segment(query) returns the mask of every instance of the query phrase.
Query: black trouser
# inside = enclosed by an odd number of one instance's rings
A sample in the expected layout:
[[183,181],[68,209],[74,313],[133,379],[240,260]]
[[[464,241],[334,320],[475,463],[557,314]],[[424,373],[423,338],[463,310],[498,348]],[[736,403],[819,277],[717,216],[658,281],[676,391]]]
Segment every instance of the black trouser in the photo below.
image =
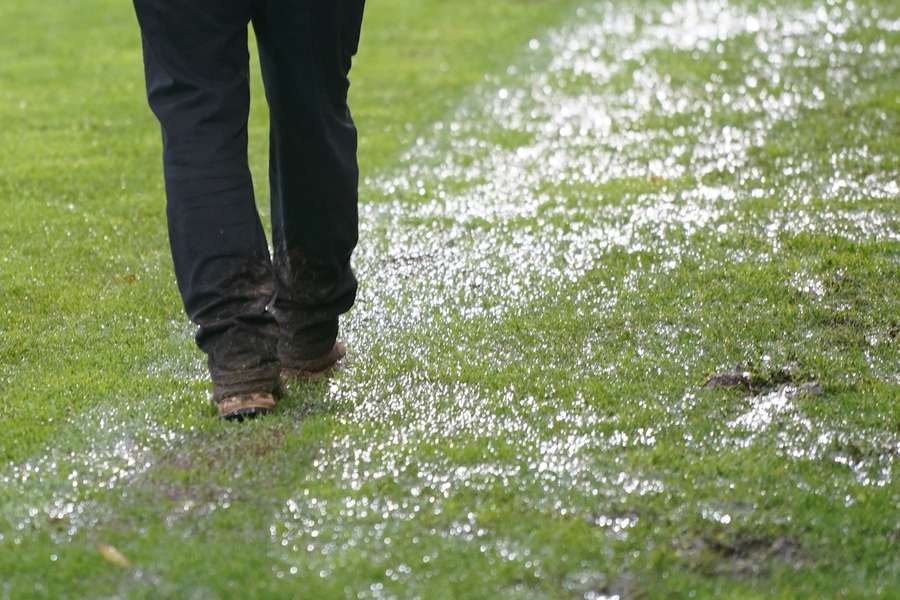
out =
[[[352,307],[358,286],[349,262],[357,240],[357,135],[347,104],[348,74],[359,40],[364,0],[133,0],[142,32],[149,104],[162,125],[169,233],[178,284],[188,316],[198,325],[197,343],[206,354],[217,395],[260,390],[276,383],[280,364],[320,356],[330,349],[336,339],[338,315]],[[256,207],[247,156],[247,120],[250,106],[247,27],[252,20],[258,43],[263,78],[270,110],[270,176],[274,257],[270,255]]]

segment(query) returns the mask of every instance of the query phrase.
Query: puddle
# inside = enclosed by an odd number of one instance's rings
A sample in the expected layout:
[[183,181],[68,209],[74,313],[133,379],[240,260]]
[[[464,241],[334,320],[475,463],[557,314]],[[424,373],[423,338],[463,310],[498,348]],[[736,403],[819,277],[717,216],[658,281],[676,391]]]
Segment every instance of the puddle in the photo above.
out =
[[[68,540],[80,530],[91,527],[109,516],[106,507],[94,501],[97,495],[128,485],[136,476],[152,468],[156,454],[162,448],[183,442],[188,432],[171,429],[155,424],[151,406],[147,402],[145,414],[133,404],[127,408],[106,407],[90,409],[69,419],[64,439],[57,440],[49,451],[23,463],[7,465],[0,476],[5,505],[2,518],[9,523],[8,534],[0,528],[0,541],[7,537],[16,545],[35,530],[45,531],[58,543]],[[71,440],[77,451],[66,451],[66,440]]]
[[823,390],[815,383],[781,385],[773,390],[749,398],[749,408],[725,424],[730,433],[711,445],[722,447],[749,447],[759,443],[773,447],[783,456],[806,461],[829,461],[846,466],[860,485],[883,487],[892,482],[894,465],[900,455],[900,438],[886,431],[847,430],[818,422],[803,409],[803,402],[826,401]]
[[[729,428],[748,432],[752,434],[761,432],[771,427],[776,418],[786,414],[793,410],[797,398],[803,395],[816,396],[822,393],[817,384],[811,383],[797,386],[793,385],[786,385],[775,390],[750,399],[752,404],[749,410],[727,424]],[[802,422],[808,425],[808,421]]]

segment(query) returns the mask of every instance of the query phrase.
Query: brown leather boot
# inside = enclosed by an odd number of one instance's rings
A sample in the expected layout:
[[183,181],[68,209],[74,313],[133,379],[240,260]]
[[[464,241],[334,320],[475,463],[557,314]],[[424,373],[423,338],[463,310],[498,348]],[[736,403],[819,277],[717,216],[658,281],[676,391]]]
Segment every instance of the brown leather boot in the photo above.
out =
[[219,417],[228,420],[242,420],[246,417],[252,417],[263,414],[269,413],[275,406],[275,399],[273,393],[246,393],[227,396],[214,401]]

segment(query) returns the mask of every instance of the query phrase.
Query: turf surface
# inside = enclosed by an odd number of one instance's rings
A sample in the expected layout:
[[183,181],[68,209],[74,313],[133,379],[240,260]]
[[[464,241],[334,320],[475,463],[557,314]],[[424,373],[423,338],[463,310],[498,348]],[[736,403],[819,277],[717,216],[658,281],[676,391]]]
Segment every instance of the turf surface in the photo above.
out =
[[[370,4],[351,99],[362,134],[362,239],[355,263],[363,285],[358,305],[342,324],[352,354],[342,372],[326,383],[292,387],[274,417],[237,426],[218,423],[206,401],[205,373],[177,299],[165,235],[158,132],[143,98],[138,34],[128,3],[87,0],[77,3],[6,2],[0,15],[11,27],[0,46],[0,295],[0,423],[0,597],[309,597],[400,598],[897,597],[900,593],[898,455],[900,451],[900,13],[893,2],[569,2],[385,0]],[[250,151],[265,214],[266,109],[256,80]]]

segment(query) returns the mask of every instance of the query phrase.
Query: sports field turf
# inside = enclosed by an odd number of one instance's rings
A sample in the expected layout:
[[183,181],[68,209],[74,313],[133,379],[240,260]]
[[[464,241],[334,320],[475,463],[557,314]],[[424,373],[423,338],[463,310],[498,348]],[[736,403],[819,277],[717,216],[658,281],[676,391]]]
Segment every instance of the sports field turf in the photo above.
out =
[[[748,2],[711,0],[613,2],[504,0],[371,0],[353,76],[352,105],[361,133],[361,242],[354,262],[362,284],[358,305],[341,324],[351,352],[342,371],[325,383],[291,386],[274,416],[238,425],[219,423],[209,403],[204,365],[178,300],[165,232],[159,132],[144,100],[139,38],[130,3],[119,0],[3,1],[0,11],[0,208],[0,598],[580,598],[899,598],[900,583],[900,4],[889,0]],[[267,215],[265,106],[255,63],[250,153],[262,212]]]

